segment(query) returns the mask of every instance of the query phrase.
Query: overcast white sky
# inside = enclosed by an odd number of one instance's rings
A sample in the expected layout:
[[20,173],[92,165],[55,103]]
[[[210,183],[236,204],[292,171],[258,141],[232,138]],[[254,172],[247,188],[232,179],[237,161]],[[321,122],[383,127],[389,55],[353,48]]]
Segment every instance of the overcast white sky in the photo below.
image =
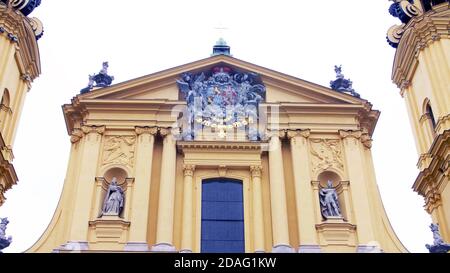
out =
[[[100,0],[43,0],[41,6],[31,15],[42,19],[46,32],[39,42],[42,66],[42,74],[28,94],[14,147],[15,158],[14,165],[21,181],[6,194],[8,200],[0,210],[0,216],[10,218],[7,234],[13,236],[13,244],[4,252],[18,252],[26,250],[40,237],[51,220],[63,187],[70,147],[61,107],[87,85],[88,75],[99,71],[103,61],[109,61],[111,74],[116,77],[116,83],[208,57],[216,40],[223,35],[230,46],[234,57],[326,86],[335,78],[334,65],[342,63],[344,75],[353,79],[355,90],[382,112],[374,135],[373,154],[378,182],[384,204],[392,225],[400,239],[411,252],[426,252],[424,245],[432,242],[432,235],[427,228],[432,219],[423,211],[423,199],[410,189],[417,175],[416,164],[418,158],[404,102],[390,78],[395,51],[384,39],[389,26],[400,22],[388,14],[390,2],[386,0],[367,1],[353,0],[340,1],[330,0],[313,1],[285,0],[269,1],[261,0],[195,1],[171,0],[157,1],[135,0],[122,1]],[[219,26],[228,27],[226,31],[215,30]]]

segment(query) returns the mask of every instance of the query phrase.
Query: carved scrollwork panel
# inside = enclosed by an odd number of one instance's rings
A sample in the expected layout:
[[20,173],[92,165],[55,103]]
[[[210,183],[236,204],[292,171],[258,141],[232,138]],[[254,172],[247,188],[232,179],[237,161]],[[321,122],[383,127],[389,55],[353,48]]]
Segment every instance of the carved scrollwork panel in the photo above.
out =
[[136,137],[134,136],[110,136],[106,138],[106,139],[103,151],[102,165],[113,164],[118,164],[127,166],[132,167],[134,166],[135,147]]
[[331,139],[311,139],[312,168],[313,172],[316,173],[326,170],[334,169],[343,171],[344,167],[342,156],[342,149],[341,144],[339,140]]

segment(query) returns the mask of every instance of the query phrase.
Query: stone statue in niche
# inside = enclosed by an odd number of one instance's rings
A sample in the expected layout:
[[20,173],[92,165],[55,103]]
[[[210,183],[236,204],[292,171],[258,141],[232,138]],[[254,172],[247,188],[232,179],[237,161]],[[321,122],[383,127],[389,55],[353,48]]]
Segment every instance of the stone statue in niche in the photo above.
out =
[[1,250],[5,249],[6,248],[10,245],[12,241],[12,237],[10,236],[7,237],[6,234],[6,229],[9,222],[7,218],[0,218],[0,254],[1,252],[2,254]]
[[327,187],[326,188],[322,188],[319,193],[321,209],[322,214],[325,219],[334,218],[342,218],[342,216],[339,204],[338,196],[336,191],[333,187],[333,185],[332,181],[328,181],[327,183]]
[[430,245],[426,244],[426,248],[428,249],[430,253],[448,253],[450,250],[450,244],[445,243],[442,238],[439,231],[439,225],[437,224],[431,223],[430,228],[433,233],[433,237],[434,241],[433,245]]
[[117,178],[115,177],[114,176],[110,184],[106,193],[103,205],[102,212],[101,216],[106,215],[115,216],[119,216],[121,213],[123,209],[124,205],[124,194],[123,190],[117,183]]

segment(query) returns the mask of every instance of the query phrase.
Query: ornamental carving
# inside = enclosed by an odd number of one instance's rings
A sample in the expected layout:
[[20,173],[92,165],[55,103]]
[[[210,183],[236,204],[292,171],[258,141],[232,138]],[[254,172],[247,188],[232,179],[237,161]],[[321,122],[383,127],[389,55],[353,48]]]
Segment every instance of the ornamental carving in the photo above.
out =
[[107,138],[104,146],[103,157],[103,165],[112,164],[117,164],[124,165],[132,167],[134,164],[134,153],[136,138],[135,136],[112,136]]
[[256,125],[258,121],[258,107],[260,102],[264,100],[266,90],[259,76],[253,73],[247,73],[235,72],[229,67],[215,67],[210,71],[197,74],[183,73],[177,83],[180,91],[184,96],[187,103],[187,112],[183,122],[183,136],[184,140],[193,140],[198,132],[206,128],[217,133],[220,138],[224,138],[228,132],[234,132],[235,129],[245,130],[250,140],[258,140],[259,136]]
[[406,24],[414,17],[422,14],[422,11],[415,5],[406,0],[393,0],[394,2],[389,9],[390,14],[394,17],[399,18],[403,25],[395,25],[391,27],[388,31],[387,36],[387,41],[392,47],[397,48],[401,38],[404,33]]
[[342,150],[341,145],[339,140],[329,139],[311,139],[311,152],[312,156],[313,172],[318,173],[316,172],[333,169],[337,169],[343,171],[343,167]]
[[183,165],[184,176],[191,176],[191,178],[194,174],[195,169],[195,165],[191,165],[185,164],[187,165]]
[[254,165],[256,166],[250,166],[251,177],[254,178],[258,177],[260,178],[262,174],[262,166],[258,165]]
[[156,135],[158,131],[158,128],[156,127],[135,127],[135,131],[137,135],[141,135],[145,134]]

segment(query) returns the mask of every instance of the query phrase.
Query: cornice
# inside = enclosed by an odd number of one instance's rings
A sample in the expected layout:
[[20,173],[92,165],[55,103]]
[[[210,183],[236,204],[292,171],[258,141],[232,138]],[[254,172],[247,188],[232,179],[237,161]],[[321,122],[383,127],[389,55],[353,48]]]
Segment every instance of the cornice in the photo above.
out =
[[261,142],[236,142],[214,141],[178,141],[177,146],[181,149],[202,149],[206,150],[217,149],[243,150],[261,151]]
[[399,42],[394,61],[392,76],[393,82],[400,88],[404,89],[409,86],[413,75],[418,63],[418,56],[422,50],[440,39],[450,39],[450,4],[442,4],[430,11],[414,17],[405,25],[397,26],[396,32],[400,34]]
[[0,27],[4,28],[4,33],[0,33],[0,35],[6,35],[12,43],[15,43],[16,53],[16,59],[18,63],[20,71],[22,75],[28,75],[30,80],[33,80],[39,76],[41,72],[40,55],[36,36],[36,32],[41,30],[42,26],[39,20],[35,18],[30,18],[26,17],[19,12],[13,10],[0,5]]

